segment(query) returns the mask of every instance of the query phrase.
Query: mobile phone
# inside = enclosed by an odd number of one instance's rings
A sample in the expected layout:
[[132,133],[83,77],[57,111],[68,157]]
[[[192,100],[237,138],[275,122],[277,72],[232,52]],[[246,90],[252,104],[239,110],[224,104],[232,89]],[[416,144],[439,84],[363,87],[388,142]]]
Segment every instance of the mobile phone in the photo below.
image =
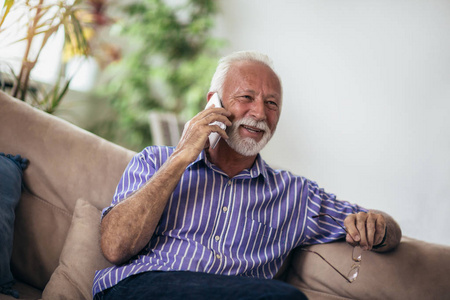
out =
[[[220,99],[218,95],[218,93],[214,93],[213,95],[208,102],[205,108],[206,109],[207,109],[213,106],[218,107],[223,107],[223,106]],[[220,135],[216,132],[212,132],[209,136],[210,147],[213,149],[216,147],[220,139]],[[224,130],[226,129],[226,128],[225,124],[221,122],[216,121],[208,125],[217,125]]]

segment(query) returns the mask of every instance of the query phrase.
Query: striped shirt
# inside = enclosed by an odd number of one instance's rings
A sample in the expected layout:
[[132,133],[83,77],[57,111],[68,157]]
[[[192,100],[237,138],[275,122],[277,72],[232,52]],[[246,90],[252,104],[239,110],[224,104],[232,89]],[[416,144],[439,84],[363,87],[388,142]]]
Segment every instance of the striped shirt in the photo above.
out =
[[[286,171],[275,170],[269,167],[259,155],[252,167],[231,178],[209,161],[204,150],[196,160],[187,167],[178,184],[170,197],[156,229],[148,244],[140,253],[125,264],[107,268],[96,272],[93,287],[94,294],[111,287],[129,276],[152,270],[173,271],[179,270],[266,278],[272,278],[277,272],[290,251],[297,246],[329,242],[343,238],[346,233],[329,218],[313,219],[312,216],[326,212],[342,222],[348,214],[366,210],[356,205],[337,200],[335,196],[319,188],[316,183]],[[145,184],[165,162],[173,152],[175,148],[151,146],[145,149],[131,160],[118,185],[111,206],[115,205]]]

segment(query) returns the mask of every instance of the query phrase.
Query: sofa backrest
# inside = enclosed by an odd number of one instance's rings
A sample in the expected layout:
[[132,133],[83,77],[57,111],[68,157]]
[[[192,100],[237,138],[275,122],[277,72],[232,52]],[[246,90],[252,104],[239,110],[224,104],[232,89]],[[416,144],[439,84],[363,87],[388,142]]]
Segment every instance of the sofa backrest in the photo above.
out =
[[0,91],[0,152],[18,154],[28,159],[30,163],[24,174],[24,189],[20,203],[16,210],[15,230],[12,263],[13,273],[19,279],[42,290],[57,266],[59,258],[71,221],[76,200],[80,198],[86,199],[100,210],[110,204],[116,186],[124,170],[134,153],[131,151],[109,142],[61,119],[38,110],[19,100],[15,99]]

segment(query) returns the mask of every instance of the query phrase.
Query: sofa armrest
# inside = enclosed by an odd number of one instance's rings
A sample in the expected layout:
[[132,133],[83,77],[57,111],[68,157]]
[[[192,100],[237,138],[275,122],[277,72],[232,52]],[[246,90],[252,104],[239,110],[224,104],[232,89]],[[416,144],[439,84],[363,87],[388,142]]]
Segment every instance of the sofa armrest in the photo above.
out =
[[[315,254],[299,250],[295,250],[287,276],[286,281],[302,289],[306,289],[353,299],[442,299],[450,295],[449,275],[450,271],[450,246],[427,243],[422,241],[404,237],[396,250],[388,253],[363,252],[359,276],[352,284],[348,283]],[[310,246],[309,249],[318,252],[342,272],[347,274],[352,264],[351,254],[353,248],[344,242]]]

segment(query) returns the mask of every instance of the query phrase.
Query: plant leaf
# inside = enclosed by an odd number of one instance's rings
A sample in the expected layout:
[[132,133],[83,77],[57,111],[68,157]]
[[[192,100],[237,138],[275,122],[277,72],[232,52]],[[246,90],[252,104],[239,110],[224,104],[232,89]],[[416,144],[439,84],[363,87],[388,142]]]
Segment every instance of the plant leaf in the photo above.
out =
[[10,11],[15,1],[16,0],[5,0],[4,4],[3,5],[1,13],[0,28],[4,22],[6,18],[6,17]]

